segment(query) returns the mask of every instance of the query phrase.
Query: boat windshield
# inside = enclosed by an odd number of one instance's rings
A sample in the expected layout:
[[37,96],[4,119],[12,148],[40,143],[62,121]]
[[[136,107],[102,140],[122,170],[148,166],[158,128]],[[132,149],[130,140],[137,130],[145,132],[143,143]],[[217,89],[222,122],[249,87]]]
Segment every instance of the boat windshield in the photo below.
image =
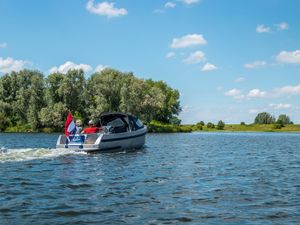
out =
[[126,124],[119,118],[117,118],[111,121],[106,124],[107,126],[118,127],[123,126]]
[[110,115],[105,115],[100,118],[101,124],[101,126],[105,126],[109,127],[109,132],[114,133],[118,133],[127,132],[129,129],[129,125],[128,121],[127,116],[126,116],[119,114],[108,114]]
[[130,123],[132,131],[133,130],[138,130],[143,128],[144,126],[144,125],[141,121],[141,120],[136,117],[132,116],[129,116]]

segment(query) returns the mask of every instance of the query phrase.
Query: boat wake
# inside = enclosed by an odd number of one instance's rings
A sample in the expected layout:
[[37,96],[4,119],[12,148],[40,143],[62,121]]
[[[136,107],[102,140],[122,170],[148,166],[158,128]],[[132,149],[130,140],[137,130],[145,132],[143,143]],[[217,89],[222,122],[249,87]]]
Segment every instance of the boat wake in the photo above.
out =
[[60,149],[40,148],[34,148],[14,149],[8,149],[4,147],[0,147],[0,163],[11,161],[25,161],[37,159],[48,158],[54,158],[66,155],[81,154],[87,154],[84,152],[77,152],[73,150],[65,149]]

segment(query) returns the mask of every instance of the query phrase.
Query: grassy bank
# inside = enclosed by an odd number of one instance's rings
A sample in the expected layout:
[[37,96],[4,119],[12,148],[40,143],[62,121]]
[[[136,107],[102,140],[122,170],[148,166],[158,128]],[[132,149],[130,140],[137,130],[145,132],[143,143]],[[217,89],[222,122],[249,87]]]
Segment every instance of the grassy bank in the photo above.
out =
[[[149,133],[184,133],[201,131],[206,132],[225,132],[223,131],[232,132],[300,132],[300,124],[292,125],[286,125],[282,128],[278,128],[273,124],[266,124],[261,125],[257,124],[244,125],[234,124],[226,124],[223,130],[219,130],[215,127],[216,128],[209,128],[205,125],[206,126],[196,125],[179,125],[165,124],[154,121],[150,122],[152,123],[147,124]],[[23,132],[24,133],[33,133],[37,132],[48,133],[52,133],[56,132],[63,133],[63,129],[61,130],[57,130],[50,128],[44,128],[36,130],[32,130],[28,124],[24,126],[20,126],[8,127],[4,132],[10,133],[14,132],[19,133]]]
[[285,125],[285,126],[281,128],[277,128],[274,124],[262,124],[264,125],[256,124],[245,125],[231,124],[225,125],[224,129],[220,130],[216,128],[208,128],[207,126],[195,125],[177,125],[163,124],[156,122],[150,122],[152,123],[148,124],[148,129],[150,133],[165,133],[186,132],[200,131],[209,132],[225,132],[223,131],[231,132],[300,132],[300,124],[294,125]]
[[285,126],[281,128],[277,128],[276,125],[272,124],[261,124],[263,125],[257,124],[244,125],[228,124],[230,125],[225,125],[224,131],[240,132],[244,132],[242,131],[249,132],[300,132],[300,124],[291,125],[291,124]]

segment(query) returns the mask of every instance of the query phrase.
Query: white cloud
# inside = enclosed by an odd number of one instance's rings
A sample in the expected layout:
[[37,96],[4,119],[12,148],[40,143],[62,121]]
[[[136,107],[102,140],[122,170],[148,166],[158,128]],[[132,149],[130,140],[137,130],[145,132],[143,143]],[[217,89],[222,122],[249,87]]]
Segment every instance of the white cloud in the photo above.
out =
[[237,89],[233,88],[235,89],[232,89],[224,93],[226,95],[224,96],[229,96],[235,98],[233,99],[241,100],[245,98],[245,96],[243,95],[241,90]]
[[94,4],[94,0],[89,0],[86,6],[86,8],[89,12],[100,15],[105,16],[106,16],[109,18],[117,17],[127,15],[128,13],[128,11],[124,8],[116,8],[114,7],[114,3],[111,3],[106,1],[96,4]]
[[235,82],[238,83],[245,81],[245,78],[243,77],[239,77],[235,79]]
[[300,63],[300,50],[298,50],[290,52],[286,51],[282,51],[277,55],[276,59],[278,62],[285,63]]
[[203,35],[199,34],[191,34],[178,38],[174,38],[172,41],[171,48],[184,48],[192,46],[203,45],[204,45],[208,42],[204,39]]
[[57,72],[65,74],[70,70],[74,69],[77,70],[81,69],[85,72],[88,72],[92,70],[92,67],[90,65],[86,64],[76,64],[70,61],[68,61],[58,67],[52,67],[49,71],[50,73],[54,73]]
[[7,47],[7,43],[3,42],[5,43],[0,43],[0,48],[6,48]]
[[256,30],[257,33],[269,33],[271,30],[271,28],[266,26],[262,24],[258,24],[260,25],[257,25]]
[[287,95],[289,96],[294,95],[300,95],[300,85],[295,85],[297,86],[285,86],[280,88],[276,88],[274,91],[274,95],[276,96]]
[[212,71],[217,69],[218,68],[214,65],[210,63],[206,63],[202,68],[201,70],[204,71]]
[[181,0],[181,2],[183,2],[185,4],[189,5],[194,4],[199,2],[199,0]]
[[95,70],[95,72],[101,72],[106,69],[110,67],[103,65],[101,65],[101,64],[97,66]]
[[166,8],[175,8],[176,6],[177,5],[173,2],[168,2],[163,6]]
[[284,103],[275,104],[271,103],[273,104],[269,104],[270,107],[276,110],[281,109],[288,109],[292,107],[292,105],[290,104],[282,104]]
[[243,92],[242,91],[234,88],[235,89],[232,89],[226,92],[225,93],[226,96],[234,96],[239,95]]
[[30,63],[28,61],[20,60],[16,60],[10,57],[6,58],[4,58],[0,57],[0,72],[5,73],[9,73],[9,72],[22,70],[25,65]]
[[189,64],[194,64],[199,63],[205,61],[205,54],[201,51],[197,51],[192,53],[191,53],[187,58],[183,60],[184,63]]
[[254,69],[264,67],[267,63],[264,61],[253,61],[255,62],[248,63],[244,65],[245,68],[250,69]]
[[277,30],[282,31],[282,30],[286,30],[290,27],[289,26],[287,23],[283,22],[279,23],[281,24],[276,24]]
[[174,58],[176,56],[174,52],[169,52],[166,54],[166,58],[171,59],[169,58]]
[[251,89],[247,95],[247,97],[251,98],[255,98],[264,97],[266,96],[266,92],[264,91],[262,91],[258,89],[252,89],[252,91]]

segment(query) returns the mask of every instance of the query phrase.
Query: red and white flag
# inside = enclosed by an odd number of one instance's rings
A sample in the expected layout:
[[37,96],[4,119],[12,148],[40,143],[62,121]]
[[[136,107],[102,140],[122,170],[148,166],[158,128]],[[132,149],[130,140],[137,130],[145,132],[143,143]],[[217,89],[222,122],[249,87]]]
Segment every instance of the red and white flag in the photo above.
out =
[[73,118],[72,114],[69,112],[68,111],[67,121],[66,119],[65,128],[65,134],[68,138],[70,134],[75,134],[76,130],[76,128]]

